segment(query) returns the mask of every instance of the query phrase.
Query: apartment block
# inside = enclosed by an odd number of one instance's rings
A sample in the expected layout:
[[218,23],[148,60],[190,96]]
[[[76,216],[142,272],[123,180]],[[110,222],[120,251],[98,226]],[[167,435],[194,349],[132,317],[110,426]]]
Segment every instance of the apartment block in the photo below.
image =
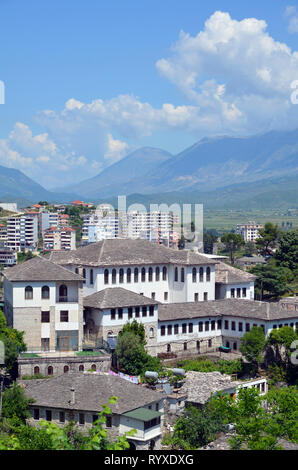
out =
[[251,222],[251,221],[246,224],[238,224],[236,228],[236,233],[241,235],[245,241],[246,242],[253,241],[254,243],[259,236],[259,230],[265,227],[261,224],[256,224],[255,222]]
[[76,250],[76,231],[69,227],[52,227],[44,231],[43,238],[43,246],[44,250]]
[[34,214],[27,213],[27,214],[17,217],[12,217],[7,220],[7,247],[15,251],[25,251],[29,250],[32,251],[37,248],[38,238],[38,213]]

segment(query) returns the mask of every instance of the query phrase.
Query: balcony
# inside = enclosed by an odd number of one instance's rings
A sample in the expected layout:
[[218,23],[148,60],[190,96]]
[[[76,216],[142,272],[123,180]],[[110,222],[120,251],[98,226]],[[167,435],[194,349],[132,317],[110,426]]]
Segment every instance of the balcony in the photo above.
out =
[[76,303],[78,302],[78,298],[77,297],[63,296],[59,296],[56,300],[57,303]]

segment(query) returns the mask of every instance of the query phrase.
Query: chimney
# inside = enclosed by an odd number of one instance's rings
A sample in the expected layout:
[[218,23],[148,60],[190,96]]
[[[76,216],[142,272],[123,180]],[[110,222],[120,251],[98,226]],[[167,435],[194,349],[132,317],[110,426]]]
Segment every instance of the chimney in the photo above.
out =
[[71,388],[71,397],[70,404],[73,405],[75,404],[75,389],[73,388]]

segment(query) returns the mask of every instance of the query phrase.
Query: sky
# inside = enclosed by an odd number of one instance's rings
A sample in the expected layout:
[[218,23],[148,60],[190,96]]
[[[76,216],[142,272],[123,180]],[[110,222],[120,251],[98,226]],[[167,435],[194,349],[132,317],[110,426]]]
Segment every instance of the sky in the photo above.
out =
[[204,137],[223,135],[251,135],[268,131],[298,128],[298,107],[293,102],[294,85],[298,88],[298,2],[293,0],[208,1],[188,0],[0,0],[0,165],[19,169],[48,189],[74,185],[96,174],[141,146],[159,147],[175,155]]

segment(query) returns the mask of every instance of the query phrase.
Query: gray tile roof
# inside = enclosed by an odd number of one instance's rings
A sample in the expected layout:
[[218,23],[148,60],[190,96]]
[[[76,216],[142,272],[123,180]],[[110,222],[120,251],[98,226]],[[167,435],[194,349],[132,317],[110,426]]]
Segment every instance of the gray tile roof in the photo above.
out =
[[238,284],[252,282],[256,279],[256,276],[240,269],[231,266],[227,264],[222,262],[218,262],[218,263],[215,267],[215,279],[216,283],[229,284]]
[[[164,398],[164,394],[149,389],[141,385],[133,384],[122,378],[110,375],[101,375],[93,373],[69,373],[48,379],[41,379],[26,381],[20,381],[21,385],[25,387],[25,393],[27,397],[32,397],[35,401],[33,406],[47,407],[52,408],[97,412],[102,411],[102,405],[106,404],[112,396],[118,397],[117,403],[111,406],[114,414],[122,414],[150,404],[158,401]],[[75,388],[75,403],[71,405],[71,388]]]
[[289,318],[297,318],[297,312],[283,309],[278,303],[272,303],[249,300],[237,299],[225,299],[221,300],[201,302],[191,302],[167,304],[161,304],[158,308],[158,318],[160,322],[182,319],[190,319],[208,317],[235,316],[235,317],[256,319],[268,321],[281,320]]
[[4,274],[6,278],[10,281],[72,281],[83,281],[83,278],[67,269],[37,255],[36,257],[10,268],[4,270]]
[[108,239],[79,248],[79,249],[66,252],[58,252],[52,251],[49,256],[50,260],[58,264],[67,265],[112,266],[127,265],[160,264],[207,265],[212,265],[218,262],[196,253],[185,250],[179,251],[141,239]]
[[156,305],[160,303],[155,300],[146,297],[123,288],[117,287],[112,288],[107,288],[93,294],[84,297],[83,302],[84,307],[91,307],[101,309],[135,306],[152,305]]

